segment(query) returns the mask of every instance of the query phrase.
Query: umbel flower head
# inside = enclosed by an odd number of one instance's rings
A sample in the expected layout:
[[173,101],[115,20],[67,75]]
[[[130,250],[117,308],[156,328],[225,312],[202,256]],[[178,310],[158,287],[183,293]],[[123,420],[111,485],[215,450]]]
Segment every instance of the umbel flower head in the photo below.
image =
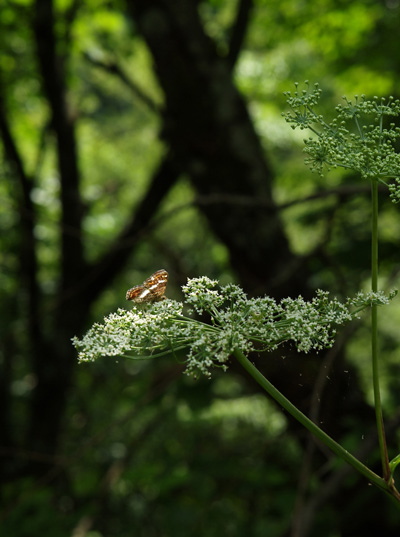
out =
[[314,110],[321,96],[321,90],[317,83],[311,90],[306,80],[306,88],[299,92],[297,83],[293,96],[290,91],[284,93],[291,111],[282,115],[293,128],[308,129],[315,135],[304,140],[305,146],[304,151],[309,155],[305,162],[310,166],[311,170],[323,175],[324,169],[340,167],[355,171],[365,178],[387,184],[386,179],[392,179],[392,183],[388,185],[393,202],[400,202],[400,154],[396,152],[395,144],[400,137],[400,129],[389,119],[400,116],[400,101],[390,97],[388,99],[375,97],[371,100],[367,100],[365,95],[355,96],[353,101],[343,97],[344,103],[336,106],[336,117],[329,123]]
[[[231,284],[218,288],[218,282],[205,277],[190,279],[183,288],[185,303],[167,299],[144,307],[135,306],[129,311],[121,309],[105,318],[102,324],[96,322],[83,338],[74,337],[72,341],[77,350],[80,361],[92,361],[103,356],[123,356],[134,359],[147,357],[151,358],[168,354],[185,354],[186,371],[193,374],[202,373],[210,377],[210,369],[214,366],[225,368],[232,353],[236,348],[246,355],[253,351],[272,351],[285,342],[291,342],[301,352],[318,351],[333,345],[337,327],[355,318],[358,312],[373,303],[386,304],[389,299],[382,293],[358,294],[354,300],[349,299],[343,304],[336,299],[329,300],[329,294],[319,290],[311,301],[306,301],[300,296],[295,299],[286,298],[279,302],[270,297],[248,298],[239,286]],[[195,314],[196,318],[183,315],[184,305],[189,307],[189,314]],[[205,315],[212,320],[210,324],[199,320]]]

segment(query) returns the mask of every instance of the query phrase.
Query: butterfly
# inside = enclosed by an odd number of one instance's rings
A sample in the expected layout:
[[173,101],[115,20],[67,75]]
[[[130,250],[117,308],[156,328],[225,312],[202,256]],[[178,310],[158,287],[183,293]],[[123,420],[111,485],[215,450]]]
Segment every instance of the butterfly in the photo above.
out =
[[161,269],[157,271],[144,281],[142,285],[135,286],[128,290],[126,294],[126,299],[138,303],[150,303],[160,301],[166,298],[164,294],[167,285],[168,275],[167,270]]

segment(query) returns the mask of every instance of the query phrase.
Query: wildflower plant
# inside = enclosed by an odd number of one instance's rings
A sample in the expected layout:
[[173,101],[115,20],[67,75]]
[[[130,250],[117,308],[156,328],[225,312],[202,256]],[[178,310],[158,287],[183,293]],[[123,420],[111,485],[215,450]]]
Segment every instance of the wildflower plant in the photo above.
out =
[[[247,355],[252,352],[273,351],[286,342],[293,343],[299,352],[318,351],[332,346],[338,327],[354,319],[360,311],[372,303],[385,304],[392,298],[383,294],[358,294],[354,299],[341,303],[335,298],[329,300],[329,293],[319,290],[311,301],[307,302],[300,296],[294,299],[286,298],[278,302],[269,297],[248,298],[239,286],[231,284],[218,288],[218,282],[205,277],[190,279],[183,289],[184,303],[169,299],[144,306],[134,306],[132,310],[120,309],[106,317],[103,324],[96,323],[82,339],[73,338],[73,342],[78,351],[80,361],[93,361],[102,356],[123,356],[134,359],[146,357],[154,358],[173,353],[178,354],[185,350],[186,373],[195,375],[202,374],[210,377],[212,368],[217,367],[227,370],[229,361],[235,350]],[[197,315],[191,318],[182,313],[185,308]],[[205,316],[212,322],[202,321]]]
[[[134,305],[131,310],[121,309],[105,318],[104,323],[96,323],[83,338],[73,338],[80,362],[92,361],[105,356],[122,356],[132,359],[156,358],[171,354],[185,362],[187,374],[210,376],[214,366],[227,371],[230,360],[236,359],[244,368],[281,406],[340,457],[400,504],[400,495],[394,486],[393,473],[400,460],[400,454],[389,463],[388,459],[379,391],[377,331],[377,306],[386,305],[396,294],[396,290],[386,294],[378,290],[377,184],[392,179],[390,190],[393,201],[400,201],[400,157],[395,151],[395,142],[400,136],[400,130],[391,123],[385,127],[386,119],[400,115],[400,103],[391,99],[386,101],[375,98],[371,101],[362,96],[337,107],[335,119],[329,123],[315,111],[321,92],[318,85],[299,92],[297,86],[293,96],[287,91],[286,96],[291,111],[283,115],[293,128],[308,129],[314,136],[304,141],[307,161],[312,170],[321,174],[327,169],[340,166],[358,172],[362,179],[370,180],[372,187],[372,254],[371,291],[341,302],[320,289],[312,300],[306,301],[303,297],[285,298],[280,301],[268,296],[251,298],[237,285],[231,284],[223,286],[205,276],[189,280],[183,287],[184,300],[180,302],[163,298],[167,276],[166,271],[159,271],[147,280],[147,289],[139,285],[127,292],[142,299],[155,295],[156,300]],[[253,353],[274,351],[286,343],[303,353],[316,352],[332,347],[339,327],[359,317],[360,312],[368,308],[372,312],[371,348],[376,416],[383,471],[383,478],[376,474],[329,436],[297,408],[262,375],[248,358]],[[158,273],[164,274],[162,293],[152,290]],[[361,121],[369,117],[372,121],[366,125]],[[353,131],[347,126],[350,121],[353,125]]]

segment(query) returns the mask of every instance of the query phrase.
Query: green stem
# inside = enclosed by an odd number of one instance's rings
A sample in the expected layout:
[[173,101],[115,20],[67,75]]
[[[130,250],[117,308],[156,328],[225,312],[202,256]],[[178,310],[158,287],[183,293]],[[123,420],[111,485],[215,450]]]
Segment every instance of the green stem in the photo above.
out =
[[306,428],[326,445],[337,455],[343,459],[376,486],[388,493],[393,494],[392,490],[385,481],[352,455],[345,449],[321,429],[295,406],[264,377],[261,373],[248,359],[240,350],[236,349],[233,353],[237,360],[244,368],[272,398]]
[[[379,445],[384,479],[388,481],[390,477],[390,472],[382,410],[380,394],[379,379],[378,346],[378,306],[372,303],[371,310],[371,344],[372,364],[374,401]],[[373,180],[371,193],[372,197],[372,222],[371,245],[371,287],[373,292],[378,292],[378,181]]]

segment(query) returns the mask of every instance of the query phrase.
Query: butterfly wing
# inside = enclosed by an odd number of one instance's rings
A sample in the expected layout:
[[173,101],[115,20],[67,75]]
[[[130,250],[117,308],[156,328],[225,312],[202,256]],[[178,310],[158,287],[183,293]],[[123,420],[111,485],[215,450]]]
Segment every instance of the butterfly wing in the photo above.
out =
[[142,286],[144,285],[137,285],[139,286],[135,286],[127,291],[126,296],[126,300],[130,300],[137,303],[145,302],[146,300],[146,296],[150,295],[149,294],[149,291]]
[[142,285],[135,286],[127,291],[126,295],[126,299],[136,303],[153,302],[159,301],[164,299],[164,293],[167,285],[168,277],[167,270],[161,269],[157,271],[144,281]]

